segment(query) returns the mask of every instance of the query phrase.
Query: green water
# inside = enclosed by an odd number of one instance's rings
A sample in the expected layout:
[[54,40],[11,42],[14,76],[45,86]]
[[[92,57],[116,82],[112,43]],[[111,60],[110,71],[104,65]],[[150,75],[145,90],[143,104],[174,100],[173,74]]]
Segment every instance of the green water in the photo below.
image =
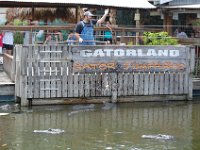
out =
[[[111,149],[116,150],[200,150],[200,101],[190,103],[185,102],[151,103],[139,103],[117,104],[117,105],[107,109],[102,109],[103,105],[95,105],[95,109],[83,110],[73,110],[73,105],[63,106],[39,106],[28,109],[24,108],[19,112],[13,112],[6,116],[0,116],[0,150],[107,150]],[[157,134],[171,135],[175,138],[168,140],[148,139],[142,138],[142,135],[154,135]],[[33,133],[34,130],[46,130],[50,128],[61,129],[66,132],[57,135],[44,133]],[[5,112],[5,110],[0,109],[0,112]]]

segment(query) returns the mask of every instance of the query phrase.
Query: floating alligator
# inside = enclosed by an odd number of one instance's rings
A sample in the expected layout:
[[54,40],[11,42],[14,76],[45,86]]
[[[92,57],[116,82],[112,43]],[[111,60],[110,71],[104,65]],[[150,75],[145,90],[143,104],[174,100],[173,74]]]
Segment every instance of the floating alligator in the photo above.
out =
[[165,140],[169,140],[174,138],[174,137],[170,135],[158,134],[156,135],[142,135],[142,138],[151,139]]
[[41,133],[54,134],[60,134],[66,132],[64,130],[58,129],[54,129],[50,128],[47,130],[34,130],[33,133]]

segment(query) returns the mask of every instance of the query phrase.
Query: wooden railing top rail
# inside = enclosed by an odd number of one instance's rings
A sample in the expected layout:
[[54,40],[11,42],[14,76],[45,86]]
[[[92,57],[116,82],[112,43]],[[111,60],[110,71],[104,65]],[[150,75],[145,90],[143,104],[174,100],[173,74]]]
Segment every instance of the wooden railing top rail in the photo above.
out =
[[[12,30],[17,31],[38,30],[53,30],[51,31],[56,30],[72,30],[76,27],[75,26],[73,23],[72,25],[60,26],[0,26],[0,30]],[[113,31],[130,32],[136,32],[151,31],[158,32],[164,30],[161,28],[138,28],[122,27],[113,27]],[[106,27],[95,27],[95,30],[98,31],[103,31],[109,29]]]

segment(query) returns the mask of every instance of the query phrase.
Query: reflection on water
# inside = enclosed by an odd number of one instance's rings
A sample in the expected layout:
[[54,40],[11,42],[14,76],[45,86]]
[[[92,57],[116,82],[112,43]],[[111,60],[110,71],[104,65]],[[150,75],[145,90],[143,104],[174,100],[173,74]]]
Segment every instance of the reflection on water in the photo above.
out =
[[[0,116],[0,149],[19,150],[102,150],[106,149],[121,150],[200,150],[200,102],[191,103],[181,102],[170,102],[168,103],[138,103],[118,104],[108,109],[104,109],[107,104],[91,106],[82,107],[69,105],[67,106],[39,106],[28,109],[23,108],[20,112],[13,112],[9,110],[10,114],[5,116]],[[54,129],[62,129],[64,132],[60,134],[52,134],[34,133],[33,130],[48,130],[49,128]],[[143,135],[159,135],[159,134],[172,136],[174,138],[167,140],[162,140],[154,138],[142,138]],[[73,111],[80,111],[71,115]],[[5,111],[0,108],[0,113]],[[93,109],[90,111],[86,111],[89,109]]]

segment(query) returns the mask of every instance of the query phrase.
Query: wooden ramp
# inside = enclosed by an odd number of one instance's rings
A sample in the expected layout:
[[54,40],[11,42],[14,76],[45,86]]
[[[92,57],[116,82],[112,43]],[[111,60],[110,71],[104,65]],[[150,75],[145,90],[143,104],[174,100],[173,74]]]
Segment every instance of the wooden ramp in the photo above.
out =
[[[0,95],[3,96],[13,95],[14,97],[15,89],[15,83],[13,83],[5,72],[1,71],[0,74]],[[1,98],[0,100],[1,102]]]

